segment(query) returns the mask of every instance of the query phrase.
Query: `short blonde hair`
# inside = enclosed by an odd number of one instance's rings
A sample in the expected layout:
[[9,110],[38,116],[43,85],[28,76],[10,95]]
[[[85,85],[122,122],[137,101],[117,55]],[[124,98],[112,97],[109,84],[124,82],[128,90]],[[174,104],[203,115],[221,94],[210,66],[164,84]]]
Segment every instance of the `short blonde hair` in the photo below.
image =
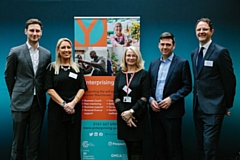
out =
[[122,57],[121,68],[122,71],[126,72],[127,70],[126,55],[127,51],[131,50],[132,52],[136,54],[137,58],[137,62],[136,66],[138,70],[143,69],[144,69],[144,61],[143,61],[141,53],[137,47],[129,46],[131,47],[128,47],[126,48]]

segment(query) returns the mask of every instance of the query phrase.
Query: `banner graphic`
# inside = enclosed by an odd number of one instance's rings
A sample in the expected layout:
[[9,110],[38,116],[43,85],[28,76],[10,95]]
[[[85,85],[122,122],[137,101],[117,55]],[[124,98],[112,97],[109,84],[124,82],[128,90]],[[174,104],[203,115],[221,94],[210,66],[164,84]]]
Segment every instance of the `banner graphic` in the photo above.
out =
[[86,82],[88,87],[88,91],[84,95],[82,99],[82,119],[81,142],[81,156],[82,160],[127,160],[126,146],[123,140],[117,140],[117,122],[116,120],[117,112],[115,108],[113,98],[115,74],[120,70],[120,65],[123,53],[126,47],[131,46],[139,47],[140,41],[140,17],[74,17],[74,36],[75,62],[79,63],[84,73]]

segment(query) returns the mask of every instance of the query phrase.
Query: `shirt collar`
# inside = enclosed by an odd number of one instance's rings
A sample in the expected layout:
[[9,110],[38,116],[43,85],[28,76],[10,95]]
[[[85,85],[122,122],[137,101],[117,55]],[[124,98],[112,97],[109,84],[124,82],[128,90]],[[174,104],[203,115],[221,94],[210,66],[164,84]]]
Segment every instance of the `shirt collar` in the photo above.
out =
[[[170,61],[171,62],[174,56],[174,53],[172,53],[166,60],[166,61]],[[161,55],[160,61],[162,61],[163,63],[162,57]]]
[[[29,50],[33,48],[32,47],[28,42],[28,40],[26,43]],[[39,49],[39,44],[38,42],[37,49]]]
[[204,47],[205,50],[206,48],[206,51],[209,47],[212,41],[213,40],[209,39],[211,40],[202,46],[199,44],[199,48]]

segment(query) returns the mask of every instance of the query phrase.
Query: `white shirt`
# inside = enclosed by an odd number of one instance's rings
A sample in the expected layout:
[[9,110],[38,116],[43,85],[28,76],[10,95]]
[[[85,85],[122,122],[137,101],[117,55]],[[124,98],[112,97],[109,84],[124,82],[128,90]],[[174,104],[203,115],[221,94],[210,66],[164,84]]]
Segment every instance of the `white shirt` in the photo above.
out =
[[[39,62],[39,43],[36,50],[34,50],[32,46],[27,42],[26,43],[28,47],[32,63],[34,72],[34,75],[36,75],[37,70]],[[34,95],[36,95],[36,89],[34,85]]]
[[37,70],[39,62],[39,45],[38,45],[36,50],[34,50],[32,46],[27,42],[25,43],[27,44],[30,54],[30,55],[32,62],[34,73],[36,75]]
[[203,57],[204,57],[212,41],[211,39],[209,42],[208,42],[204,45],[203,46],[199,45],[199,51],[197,52],[200,52],[201,47],[204,47],[203,52]]

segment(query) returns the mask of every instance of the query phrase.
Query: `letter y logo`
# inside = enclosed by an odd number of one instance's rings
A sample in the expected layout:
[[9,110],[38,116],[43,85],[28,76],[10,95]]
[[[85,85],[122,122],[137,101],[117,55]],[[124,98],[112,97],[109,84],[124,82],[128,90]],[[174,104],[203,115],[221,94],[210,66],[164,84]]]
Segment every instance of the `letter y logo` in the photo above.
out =
[[107,19],[91,18],[75,18],[74,23],[74,31],[75,42],[74,40],[75,47],[94,47],[92,46],[99,47],[106,47],[107,45]]

